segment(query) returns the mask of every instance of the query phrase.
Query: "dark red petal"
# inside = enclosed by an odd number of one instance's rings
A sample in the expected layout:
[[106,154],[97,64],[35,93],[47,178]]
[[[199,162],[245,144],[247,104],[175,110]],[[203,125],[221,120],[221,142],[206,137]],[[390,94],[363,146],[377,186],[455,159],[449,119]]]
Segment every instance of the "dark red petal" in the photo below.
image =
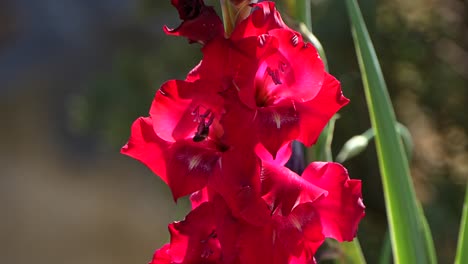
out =
[[168,183],[168,179],[166,173],[167,169],[164,155],[169,147],[169,143],[163,140],[156,135],[154,131],[151,117],[140,117],[132,125],[130,138],[127,144],[121,148],[121,153],[129,156],[140,161],[148,167],[165,182]]
[[364,215],[364,206],[362,201],[361,186],[361,181],[357,180],[349,179],[346,169],[341,165],[337,163],[314,162],[307,167],[303,174],[303,178],[315,185],[328,191],[328,196],[315,202],[314,206],[319,214],[322,223],[324,235],[335,239],[339,241],[352,241],[356,234],[359,222]]
[[327,192],[321,188],[311,183],[285,167],[274,164],[271,164],[264,162],[262,166],[261,178],[262,182],[262,196],[274,214],[275,213],[281,215],[287,216],[297,204],[312,202],[325,195]]
[[238,247],[239,245],[239,255],[240,263],[245,264],[272,263],[272,264],[276,263],[274,257],[273,242],[274,244],[274,232],[272,223],[267,223],[260,227],[249,225],[243,225],[239,230]]
[[218,194],[213,196],[211,200],[214,206],[217,218],[217,230],[218,238],[222,248],[222,256],[223,264],[240,264],[239,259],[239,251],[238,244],[239,232],[241,227],[244,222],[240,219],[233,217],[230,209],[222,197]]
[[299,136],[299,125],[300,117],[296,110],[294,102],[289,100],[286,100],[273,106],[258,108],[254,117],[255,127],[252,128],[255,134],[258,136],[259,140],[275,159],[279,149]]
[[200,12],[203,7],[205,7],[204,2],[203,0],[171,0],[171,3],[178,11],[180,19],[185,20],[189,19],[193,19],[199,16]]
[[215,211],[212,203],[203,203],[195,209],[190,212],[183,221],[173,223],[169,225],[169,230],[171,234],[170,254],[173,262],[178,263],[221,263],[221,247],[217,238],[216,225],[217,220]]
[[296,103],[296,108],[300,116],[300,135],[298,139],[307,146],[314,144],[317,140],[321,132],[332,116],[342,107],[346,105],[349,101],[342,93],[339,82],[330,74],[326,73],[323,86],[320,91],[313,100],[303,103]]
[[223,128],[224,128],[223,141],[230,146],[238,146],[252,150],[258,142],[257,136],[255,132],[255,126],[254,122],[255,110],[248,107],[239,100],[237,90],[229,89],[224,92],[223,96],[225,104],[225,113],[220,122]]
[[187,140],[180,140],[171,145],[165,154],[167,157],[166,164],[168,177],[167,178],[167,183],[171,189],[174,199],[176,200],[181,197],[192,193],[205,187],[209,179],[217,172],[218,162],[221,154],[215,149],[208,145],[211,142],[203,142],[206,144],[196,143],[189,139]]
[[284,251],[288,253],[288,256],[292,256],[299,257],[307,261],[304,263],[309,263],[312,261],[316,251],[318,249],[325,239],[324,235],[322,232],[322,227],[319,215],[314,207],[312,203],[304,203],[295,207],[293,211],[286,217],[275,216],[275,225],[278,244],[277,245],[278,251]]
[[231,39],[235,40],[244,38],[250,36],[256,36],[267,33],[270,30],[278,28],[288,28],[282,19],[278,11],[276,10],[274,2],[267,1],[255,4],[253,5],[256,7],[250,16],[237,25],[231,36]]
[[215,174],[215,177],[210,180],[210,187],[217,191],[225,200],[235,217],[241,218],[246,221],[254,225],[260,226],[265,224],[270,218],[270,211],[260,195],[260,161],[252,150],[233,148],[223,153],[221,159],[220,172]]
[[170,254],[170,244],[165,244],[163,247],[155,251],[152,261],[148,264],[172,264],[172,262]]
[[218,16],[213,8],[208,6],[200,6],[196,4],[193,8],[194,10],[199,9],[198,13],[190,11],[186,13],[186,11],[179,11],[180,16],[184,20],[180,26],[174,29],[170,29],[166,26],[163,27],[164,32],[169,35],[181,36],[188,38],[190,42],[200,42],[204,44],[216,37],[220,37],[224,35],[224,30],[222,22]]
[[237,227],[239,254],[240,263],[254,264],[261,263],[283,264],[288,263],[307,264],[314,263],[313,257],[316,250],[325,239],[321,231],[320,219],[309,202],[298,206],[288,217],[278,216],[274,217],[273,222],[269,222],[260,227],[239,223]]

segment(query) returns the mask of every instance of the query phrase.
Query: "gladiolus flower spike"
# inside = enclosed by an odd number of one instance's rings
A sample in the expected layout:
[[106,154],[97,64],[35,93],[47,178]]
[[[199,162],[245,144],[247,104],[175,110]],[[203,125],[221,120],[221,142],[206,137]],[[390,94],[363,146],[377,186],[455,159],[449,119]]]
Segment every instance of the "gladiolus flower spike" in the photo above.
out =
[[252,13],[237,25],[229,38],[225,38],[221,21],[212,7],[205,6],[202,0],[171,0],[183,22],[175,29],[163,28],[167,34],[186,37],[190,42],[202,43],[203,60],[187,75],[186,80],[169,80],[157,91],[148,116],[138,118],[132,126],[130,139],[120,152],[144,163],[170,187],[174,200],[190,194],[193,208],[184,220],[169,225],[171,241],[155,252],[151,264],[173,263],[184,264],[194,263],[253,264],[263,263],[284,264],[315,263],[314,254],[327,236],[341,241],[350,241],[355,237],[360,219],[364,216],[360,181],[350,179],[345,168],[338,163],[320,162],[311,163],[300,176],[284,166],[291,155],[291,142],[297,140],[308,146],[314,144],[327,122],[348,100],[341,92],[340,83],[331,75],[327,73],[317,52],[311,44],[304,42],[300,34],[286,26],[272,1],[255,4]]

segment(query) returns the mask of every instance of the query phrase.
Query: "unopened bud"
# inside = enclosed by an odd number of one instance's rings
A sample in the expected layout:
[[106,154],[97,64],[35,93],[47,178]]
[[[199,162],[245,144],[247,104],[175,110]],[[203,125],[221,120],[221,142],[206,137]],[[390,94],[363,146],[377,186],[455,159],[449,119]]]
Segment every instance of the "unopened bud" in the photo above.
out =
[[357,135],[349,139],[344,145],[340,151],[336,159],[337,161],[341,163],[354,157],[366,149],[368,145],[369,139],[365,136],[361,135]]

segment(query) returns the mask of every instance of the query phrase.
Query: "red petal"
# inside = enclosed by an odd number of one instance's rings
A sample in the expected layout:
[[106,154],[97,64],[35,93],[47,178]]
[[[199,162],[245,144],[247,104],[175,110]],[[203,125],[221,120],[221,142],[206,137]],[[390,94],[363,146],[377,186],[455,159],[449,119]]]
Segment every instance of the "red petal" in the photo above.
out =
[[287,216],[297,204],[312,202],[325,195],[327,192],[321,188],[311,183],[285,167],[264,162],[262,168],[261,181],[262,179],[262,196],[273,212],[279,213],[279,215]]
[[170,252],[173,262],[178,263],[221,263],[221,247],[217,238],[216,227],[216,213],[212,203],[204,203],[189,213],[183,221],[173,223],[169,225],[169,230],[171,234],[171,239]]
[[174,141],[189,138],[193,138],[199,123],[195,121],[197,108],[200,115],[209,111],[214,115],[214,119],[209,131],[212,136],[216,137],[215,134],[223,133],[219,129],[219,123],[223,101],[222,97],[218,95],[218,87],[213,87],[209,82],[199,81],[193,83],[177,80],[170,80],[164,84],[156,94],[150,110],[150,114],[153,119],[154,130],[158,136],[167,141]]
[[207,187],[204,188],[195,192],[190,195],[190,199],[192,208],[192,210],[196,208],[200,205],[204,203],[204,202],[208,202],[211,196],[211,194]]
[[307,146],[314,144],[318,138],[321,132],[330,119],[339,109],[347,104],[349,100],[343,96],[340,86],[340,83],[330,74],[326,73],[323,86],[315,98],[310,101],[303,103],[296,103],[296,108],[300,116],[300,135],[298,139]]
[[254,129],[254,133],[258,136],[259,140],[275,159],[279,149],[299,136],[299,116],[296,110],[294,102],[286,100],[272,106],[258,108],[254,118],[255,125]]
[[192,81],[202,79],[211,82],[213,86],[223,90],[230,88],[239,88],[247,85],[252,87],[255,73],[257,67],[255,54],[258,49],[258,42],[256,37],[252,37],[234,42],[228,39],[222,38],[218,38],[214,39],[203,47],[203,59],[199,65],[188,74],[187,81]]
[[278,41],[278,47],[276,52],[261,59],[256,75],[255,84],[255,88],[257,91],[257,106],[263,102],[267,105],[272,105],[275,101],[289,98],[301,102],[310,100],[316,96],[322,86],[325,71],[324,66],[316,50],[312,45],[304,43],[300,34],[291,30],[280,29],[270,30],[269,35]]
[[211,142],[204,142],[207,144],[196,143],[189,139],[175,142],[168,150],[165,154],[167,157],[167,161],[168,184],[172,191],[173,196],[176,201],[180,197],[190,194],[205,187],[209,179],[215,175],[218,166],[218,161],[221,154],[216,150],[207,145]]
[[[286,100],[273,106],[258,108],[254,111],[239,101],[238,97],[234,96],[226,99],[226,112],[221,122],[225,132],[223,137],[227,144],[235,146],[240,145],[247,147],[254,148],[260,142],[264,147],[257,147],[261,158],[269,159],[262,152],[263,148],[269,151],[273,159],[276,159],[277,151],[299,136],[300,132],[299,116],[296,110],[294,102]],[[281,161],[286,158],[284,155],[289,153],[282,153],[283,157],[277,160]]]
[[272,263],[272,264],[276,263],[274,257],[273,242],[274,244],[274,236],[273,225],[268,223],[261,227],[249,225],[244,225],[240,227],[239,234],[239,239],[238,243],[239,247],[239,255],[240,263],[245,264]]
[[282,19],[278,11],[276,10],[274,2],[262,2],[253,5],[256,7],[250,16],[237,25],[230,38],[234,40],[241,39],[250,36],[256,36],[267,33],[270,30],[278,28],[288,28]]
[[217,191],[224,199],[231,210],[233,215],[242,219],[254,225],[260,226],[265,224],[270,218],[270,212],[260,195],[260,163],[254,152],[248,150],[232,149],[223,153],[221,160],[220,172],[215,174],[215,176],[210,183],[210,187]]
[[286,251],[290,257],[295,256],[305,261],[304,263],[309,263],[313,260],[315,253],[325,239],[325,238],[322,232],[322,227],[319,216],[312,203],[306,203],[296,206],[288,217],[275,217],[277,239],[279,243],[278,244],[279,249],[275,251]]
[[314,263],[313,257],[317,248],[323,243],[324,237],[321,231],[320,219],[309,202],[298,206],[288,217],[278,216],[274,216],[274,222],[266,224],[260,227],[239,223],[237,227],[239,254],[240,263],[252,264],[263,263],[281,264],[290,263],[307,264]]
[[156,135],[153,129],[152,121],[151,117],[140,117],[132,125],[130,138],[127,144],[121,148],[121,153],[129,156],[142,162],[147,166],[165,182],[168,183],[166,171],[167,170],[164,156],[165,152],[169,146],[169,143],[163,140]]
[[151,118],[139,118],[133,123],[131,136],[128,143],[122,148],[121,152],[138,160],[145,164],[169,186],[172,192],[174,200],[194,192],[202,188],[206,185],[208,180],[216,171],[217,164],[220,154],[210,141],[196,143],[191,140],[182,140],[175,143],[166,142],[157,136],[154,131]]
[[314,162],[307,167],[303,174],[303,178],[312,183],[328,191],[328,196],[314,203],[314,207],[317,209],[322,223],[324,235],[341,241],[352,241],[356,234],[359,222],[364,215],[364,206],[362,201],[361,186],[361,182],[358,180],[349,179],[346,169],[338,163]]
[[172,262],[170,254],[170,244],[165,244],[163,247],[155,251],[152,261],[148,264],[172,264]]
[[279,149],[276,155],[275,159],[268,150],[261,144],[257,144],[255,148],[255,151],[258,157],[263,161],[276,164],[280,166],[282,166],[286,164],[290,158],[292,154],[292,147],[291,143],[285,145]]

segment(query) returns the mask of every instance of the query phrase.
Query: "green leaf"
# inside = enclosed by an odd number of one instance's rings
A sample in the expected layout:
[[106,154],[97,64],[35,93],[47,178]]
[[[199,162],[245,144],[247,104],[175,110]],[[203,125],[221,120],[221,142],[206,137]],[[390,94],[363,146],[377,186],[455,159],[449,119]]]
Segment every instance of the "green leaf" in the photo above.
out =
[[380,264],[390,264],[391,262],[391,244],[388,232],[388,230],[385,234],[381,250],[380,254],[379,263]]
[[460,226],[460,230],[457,249],[457,253],[455,261],[455,264],[461,264],[468,263],[468,183],[466,188],[465,195],[465,199],[463,207],[462,217]]
[[356,0],[346,0],[349,15],[352,27],[352,32],[359,64],[361,71],[370,118],[375,134],[376,145],[383,186],[390,235],[395,263],[436,263],[434,246],[422,211],[416,198],[406,155],[396,129],[396,119],[379,63],[360,10]]

